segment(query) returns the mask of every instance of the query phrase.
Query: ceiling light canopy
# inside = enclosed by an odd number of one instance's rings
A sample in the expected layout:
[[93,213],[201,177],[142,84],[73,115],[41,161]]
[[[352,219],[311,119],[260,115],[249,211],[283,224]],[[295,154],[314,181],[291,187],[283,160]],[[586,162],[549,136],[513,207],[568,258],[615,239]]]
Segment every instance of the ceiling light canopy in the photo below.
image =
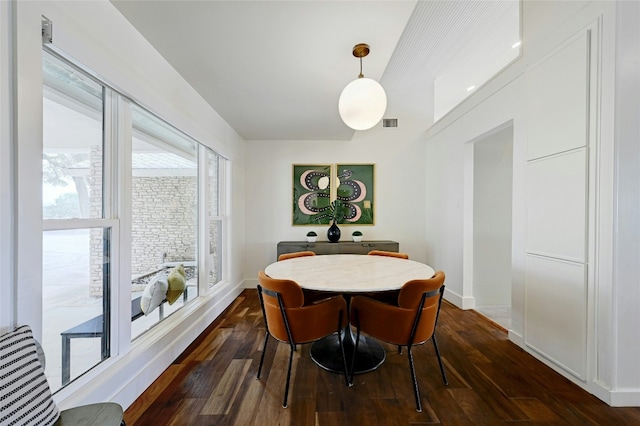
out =
[[369,78],[365,78],[362,72],[362,58],[368,55],[370,51],[368,44],[361,43],[353,47],[353,55],[360,59],[360,73],[357,79],[349,83],[343,90],[339,99],[339,114],[346,125],[355,130],[366,130],[371,128],[377,124],[382,118],[386,110],[387,100],[385,92],[381,85],[376,81]]

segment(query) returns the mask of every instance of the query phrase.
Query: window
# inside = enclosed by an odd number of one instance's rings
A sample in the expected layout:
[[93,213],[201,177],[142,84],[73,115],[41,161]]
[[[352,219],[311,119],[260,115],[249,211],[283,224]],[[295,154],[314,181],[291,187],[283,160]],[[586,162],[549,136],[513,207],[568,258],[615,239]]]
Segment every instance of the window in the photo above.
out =
[[208,277],[208,285],[211,287],[222,280],[222,266],[221,259],[223,235],[223,210],[221,196],[224,192],[221,190],[224,179],[224,160],[214,152],[207,150],[208,168],[208,186],[209,208],[208,210],[209,224]]
[[45,52],[43,58],[44,95],[43,102],[43,219],[56,219],[102,217],[102,163],[103,141],[103,87],[80,72]]
[[111,237],[115,222],[105,217],[103,184],[104,110],[105,88],[84,73],[49,53],[43,51],[43,149],[42,153],[43,191],[43,263],[42,267],[43,317],[43,346],[48,358],[46,373],[53,391],[65,385],[109,356],[109,299],[111,284],[110,263]]
[[[45,47],[42,54],[43,88],[42,209],[43,224],[42,241],[43,254],[42,273],[42,345],[47,355],[46,372],[52,391],[57,391],[117,352],[127,348],[130,341],[154,327],[162,327],[162,321],[222,280],[224,215],[225,159],[83,70]],[[185,289],[176,300],[167,296],[155,309],[142,313],[140,299],[156,280],[168,274],[180,264],[185,270]],[[132,166],[127,170],[112,159],[123,159]],[[126,300],[127,307],[117,305],[119,300]],[[130,238],[122,235],[130,229]]]
[[148,308],[145,316],[131,322],[133,338],[157,323],[197,296],[198,270],[197,266],[198,226],[198,176],[197,145],[195,141],[137,105],[132,105],[133,134],[131,191],[132,195],[132,236],[131,268],[134,279],[132,285],[132,303],[144,296],[144,289],[162,275],[168,275],[177,265],[182,265],[186,273],[186,287],[182,296],[172,304],[162,302],[157,308],[157,312],[150,313]]

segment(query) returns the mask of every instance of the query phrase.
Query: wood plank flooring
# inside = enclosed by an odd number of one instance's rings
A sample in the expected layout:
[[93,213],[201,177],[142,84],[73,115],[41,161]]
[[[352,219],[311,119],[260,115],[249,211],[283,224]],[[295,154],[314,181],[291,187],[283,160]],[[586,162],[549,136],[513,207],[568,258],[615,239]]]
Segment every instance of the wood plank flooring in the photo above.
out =
[[148,425],[391,425],[441,424],[446,425],[495,425],[515,422],[530,425],[640,425],[640,408],[612,408],[567,380],[508,341],[505,331],[474,311],[463,311],[445,302],[442,308],[436,335],[449,381],[448,387],[443,384],[431,342],[413,349],[423,406],[423,413],[416,412],[406,350],[400,355],[395,347],[386,344],[387,360],[377,371],[355,376],[353,388],[346,387],[343,376],[322,370],[309,357],[309,345],[300,346],[294,358],[288,409],[281,408],[289,351],[288,346],[269,339],[261,380],[256,380],[265,330],[256,290],[245,290],[237,300],[125,411],[127,426]]

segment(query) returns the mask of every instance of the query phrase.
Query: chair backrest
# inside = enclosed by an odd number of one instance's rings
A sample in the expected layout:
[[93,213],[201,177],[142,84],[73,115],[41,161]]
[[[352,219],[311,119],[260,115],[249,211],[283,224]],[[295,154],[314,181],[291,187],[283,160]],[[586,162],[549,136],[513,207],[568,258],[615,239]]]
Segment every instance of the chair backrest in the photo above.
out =
[[398,297],[398,304],[400,308],[417,310],[422,302],[422,307],[418,323],[414,326],[416,327],[413,343],[421,342],[429,339],[434,332],[438,317],[444,288],[445,275],[443,271],[437,271],[432,278],[421,280],[411,280],[404,284],[400,290]]
[[409,259],[409,258],[408,254],[404,253],[394,252],[379,250],[372,250],[368,252],[368,255],[374,255],[381,256],[394,257],[404,259]]
[[311,251],[299,251],[301,252],[284,253],[280,255],[279,254],[278,261],[281,261],[293,258],[308,256],[315,256],[316,254],[315,252]]
[[444,275],[443,271],[439,271],[430,279],[407,281],[400,290],[398,297],[398,306],[386,303],[363,296],[354,296],[351,300],[351,318],[362,331],[374,337],[396,345],[420,344],[430,339],[434,331],[444,288]]
[[284,311],[288,308],[299,308],[303,306],[304,302],[304,295],[302,289],[294,280],[274,279],[266,275],[264,271],[260,271],[258,275],[259,283],[259,294],[267,327],[271,335],[282,341],[290,341],[291,337],[288,333],[287,319]]
[[[337,331],[339,322],[341,328],[347,326],[347,307],[345,299],[341,296],[334,296],[306,305],[304,303],[304,295],[301,288],[295,281],[282,279],[274,279],[266,275],[263,271],[259,271],[259,277],[258,292],[268,332],[275,338],[281,341],[294,344],[312,342]],[[338,314],[342,310],[342,315]]]
[[0,377],[2,377],[2,399],[0,403],[0,425],[12,424],[27,425],[53,424],[59,418],[59,411],[53,400],[43,368],[38,357],[36,342],[29,326],[24,325],[0,337]]

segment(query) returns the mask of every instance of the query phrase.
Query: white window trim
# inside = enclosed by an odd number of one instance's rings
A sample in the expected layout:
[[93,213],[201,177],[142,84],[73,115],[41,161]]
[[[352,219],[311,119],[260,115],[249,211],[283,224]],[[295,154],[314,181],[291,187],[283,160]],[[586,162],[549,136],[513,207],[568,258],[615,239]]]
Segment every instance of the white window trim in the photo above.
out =
[[14,152],[12,148],[14,136],[13,131],[14,122],[13,109],[14,101],[13,90],[14,86],[13,71],[13,2],[2,2],[0,4],[0,151],[3,155],[0,155],[0,287],[4,296],[0,301],[0,333],[14,328],[16,324],[15,315],[16,296],[14,282],[14,270],[15,264],[13,243],[15,239],[14,226],[15,189],[14,184]]

